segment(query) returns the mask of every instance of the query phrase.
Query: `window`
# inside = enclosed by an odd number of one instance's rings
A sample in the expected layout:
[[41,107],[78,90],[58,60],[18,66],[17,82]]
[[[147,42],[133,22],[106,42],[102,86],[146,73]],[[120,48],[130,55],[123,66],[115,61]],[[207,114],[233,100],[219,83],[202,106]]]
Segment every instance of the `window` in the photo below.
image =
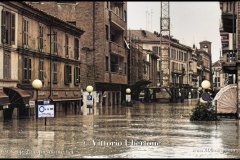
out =
[[119,16],[120,12],[119,14],[120,10],[119,12],[119,7],[116,6],[115,9],[115,14]]
[[31,79],[31,69],[32,71],[31,64],[31,59],[28,57],[24,57],[23,64],[23,81],[25,82],[29,82]]
[[38,38],[39,42],[38,44],[40,45],[38,47],[40,52],[42,52],[43,48],[43,26],[41,25],[39,25],[39,40]]
[[40,59],[39,64],[39,81],[40,79],[43,83],[44,81],[44,60],[42,59]]
[[75,66],[74,73],[74,81],[75,85],[78,85],[80,82],[80,67],[79,66]]
[[72,82],[72,77],[71,68],[70,64],[65,64],[64,71],[64,80],[65,84],[68,84]]
[[57,49],[57,32],[53,32],[52,36],[51,34],[52,42],[52,52],[55,54],[57,54],[58,50]]
[[80,39],[76,38],[74,40],[74,59],[78,60],[79,58],[79,40]]
[[57,83],[57,63],[55,62],[53,62],[53,83]]
[[111,60],[111,72],[118,72],[119,65],[119,61],[118,56],[114,55],[111,55],[110,62]]
[[3,71],[3,78],[6,79],[10,79],[11,77],[11,59],[10,52],[6,51],[4,51],[4,59],[3,64],[4,68]]
[[153,54],[160,55],[160,47],[156,46],[152,46],[152,48]]
[[65,55],[68,59],[69,55],[69,36],[66,32],[65,37]]
[[29,27],[29,23],[25,18],[23,21],[23,45],[24,47],[28,47],[28,35]]
[[127,19],[127,14],[126,10],[124,10],[123,21],[125,21],[126,23]]
[[109,40],[109,29],[108,25],[105,25],[106,33],[106,40]]
[[11,45],[15,44],[15,24],[16,26],[15,19],[15,14],[4,10],[2,10],[2,27],[1,25],[2,29],[2,39],[1,37],[2,43],[3,43]]
[[107,55],[105,58],[105,63],[106,71],[109,71],[109,57]]

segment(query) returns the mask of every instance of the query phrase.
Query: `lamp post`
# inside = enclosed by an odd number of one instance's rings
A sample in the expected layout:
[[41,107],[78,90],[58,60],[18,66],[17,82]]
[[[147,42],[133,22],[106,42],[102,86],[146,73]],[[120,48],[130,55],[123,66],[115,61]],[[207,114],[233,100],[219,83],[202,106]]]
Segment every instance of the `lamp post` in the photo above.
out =
[[204,80],[203,82],[202,80],[201,87],[204,89],[209,89],[211,86],[210,82],[208,80]]
[[86,91],[90,94],[88,95],[87,96],[87,108],[89,108],[89,112],[90,114],[90,109],[93,105],[93,98],[91,94],[92,90],[93,92],[93,87],[90,85],[89,84],[86,88]]
[[39,91],[42,87],[42,81],[38,79],[36,79],[32,82],[32,86],[36,91],[36,98],[35,102],[36,110],[36,119],[38,116],[38,89]]
[[126,100],[127,106],[131,101],[131,95],[130,92],[131,94],[131,89],[129,88],[127,88],[126,91]]
[[211,100],[210,99],[210,94],[207,92],[205,91],[208,89],[210,89],[211,85],[209,81],[208,80],[204,80],[203,82],[202,80],[201,86],[203,90],[203,92],[201,96],[202,100],[207,101]]

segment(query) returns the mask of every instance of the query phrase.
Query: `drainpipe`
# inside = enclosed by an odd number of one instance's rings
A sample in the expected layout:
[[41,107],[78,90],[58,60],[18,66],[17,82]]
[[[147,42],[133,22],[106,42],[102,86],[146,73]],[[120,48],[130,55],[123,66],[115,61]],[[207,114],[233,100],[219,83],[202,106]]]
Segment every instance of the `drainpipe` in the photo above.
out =
[[52,25],[50,25],[50,34],[47,35],[50,36],[50,54],[49,52],[50,58],[50,92],[48,98],[51,99],[52,95],[52,55],[51,51],[52,45],[51,39],[52,33],[51,34],[52,30]]
[[95,26],[96,20],[96,14],[95,16],[96,12],[96,3],[97,2],[93,1],[93,16],[92,31],[93,35],[92,50],[92,61],[93,65],[92,63],[93,71],[92,70],[93,74],[93,83],[92,85],[94,89],[93,88],[93,92],[95,89],[95,98],[97,95],[95,81],[95,47],[96,35],[95,37],[96,31],[96,24]]

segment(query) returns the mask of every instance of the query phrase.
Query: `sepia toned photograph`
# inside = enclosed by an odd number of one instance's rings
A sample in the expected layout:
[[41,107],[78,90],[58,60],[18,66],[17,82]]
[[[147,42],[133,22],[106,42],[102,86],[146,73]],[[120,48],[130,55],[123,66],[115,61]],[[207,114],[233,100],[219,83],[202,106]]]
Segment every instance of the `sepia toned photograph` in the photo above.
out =
[[240,1],[173,1],[1,1],[0,7],[0,159],[12,158],[17,159],[29,158],[33,159],[46,158],[70,158],[81,159],[104,158],[110,159],[115,158],[172,158],[240,158],[240,65],[238,55],[240,44]]

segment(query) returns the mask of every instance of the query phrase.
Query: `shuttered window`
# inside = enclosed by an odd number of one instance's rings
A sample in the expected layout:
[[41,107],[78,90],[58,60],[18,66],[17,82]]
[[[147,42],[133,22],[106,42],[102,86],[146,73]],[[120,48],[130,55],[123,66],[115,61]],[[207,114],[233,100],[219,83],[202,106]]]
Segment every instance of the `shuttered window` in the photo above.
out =
[[4,79],[11,79],[11,59],[10,52],[6,51],[4,51],[4,59],[3,64],[4,68],[3,71],[3,75]]
[[69,57],[69,36],[66,32],[65,37],[65,55],[68,59]]
[[74,83],[75,85],[79,85],[80,81],[80,67],[79,66],[75,66],[74,71]]
[[43,26],[41,25],[39,25],[39,39],[38,37],[39,43],[38,42],[39,46],[38,47],[40,52],[44,51],[43,50]]
[[30,82],[31,78],[31,74],[32,68],[31,63],[32,65],[31,60],[29,57],[24,57],[23,60],[23,81],[26,82]]
[[70,84],[72,81],[72,75],[71,68],[70,64],[65,64],[64,71],[64,80],[65,84]]
[[55,83],[56,85],[57,81],[57,63],[55,61],[53,64],[53,83]]
[[76,38],[74,40],[74,59],[78,60],[79,58],[79,40],[80,39]]
[[12,45],[16,44],[15,43],[15,28],[16,24],[15,13],[12,13],[8,11],[2,10],[2,15],[1,20],[2,18],[2,23],[1,30],[2,28],[1,37],[2,43]]
[[39,64],[39,81],[40,79],[43,83],[44,79],[44,60],[42,59],[40,59]]

